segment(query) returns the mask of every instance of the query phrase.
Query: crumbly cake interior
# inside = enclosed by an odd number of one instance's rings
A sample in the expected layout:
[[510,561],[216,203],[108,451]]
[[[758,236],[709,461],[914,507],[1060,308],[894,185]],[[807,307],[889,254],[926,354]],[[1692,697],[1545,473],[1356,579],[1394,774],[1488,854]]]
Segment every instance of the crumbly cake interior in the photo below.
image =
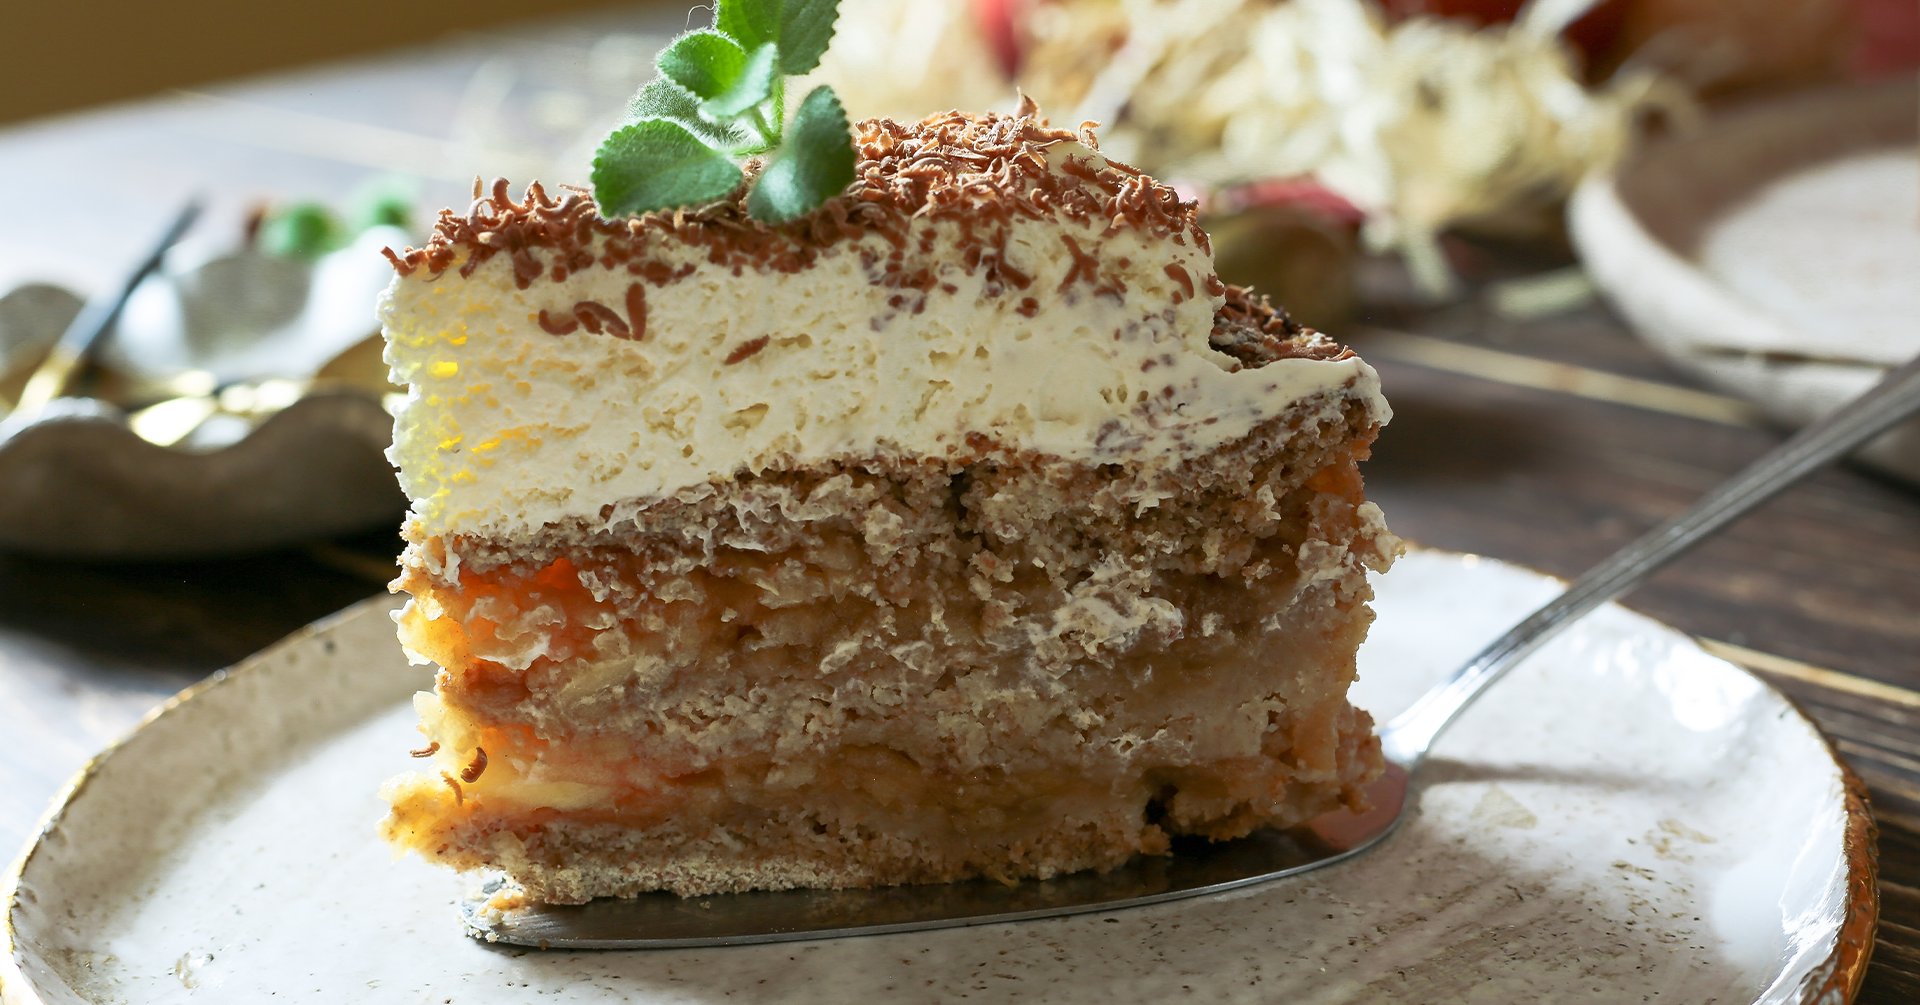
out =
[[1390,412],[1373,371],[1350,351],[1219,279],[1193,201],[1100,152],[1092,132],[1054,129],[1029,105],[1017,115],[946,113],[917,122],[855,124],[856,181],[809,216],[776,226],[751,219],[741,190],[711,205],[607,220],[585,192],[480,190],[465,216],[444,211],[426,247],[391,255],[397,276],[380,308],[394,378],[410,385],[391,453],[412,503],[399,637],[418,661],[440,664],[435,691],[418,697],[429,764],[388,784],[387,839],[448,866],[502,868],[535,900],[563,903],[661,889],[678,893],[1044,877],[1167,850],[1172,834],[1229,838],[1355,803],[1382,763],[1368,720],[1345,700],[1368,619],[1366,570],[1384,568],[1396,545],[1363,495],[1356,465]]
[[392,782],[388,839],[455,867],[502,867],[541,902],[564,903],[663,888],[686,896],[746,889],[1044,877],[1166,851],[1171,833],[1230,838],[1356,803],[1381,763],[1370,720],[1344,699],[1369,616],[1366,568],[1383,568],[1394,545],[1362,494],[1356,466],[1375,432],[1359,404],[1331,411],[1309,401],[1230,448],[1141,480],[1129,472],[990,453],[967,465],[876,456],[743,478],[516,544],[422,537],[411,541],[401,586],[416,598],[400,621],[403,643],[443,666],[436,692],[419,703],[441,772]]

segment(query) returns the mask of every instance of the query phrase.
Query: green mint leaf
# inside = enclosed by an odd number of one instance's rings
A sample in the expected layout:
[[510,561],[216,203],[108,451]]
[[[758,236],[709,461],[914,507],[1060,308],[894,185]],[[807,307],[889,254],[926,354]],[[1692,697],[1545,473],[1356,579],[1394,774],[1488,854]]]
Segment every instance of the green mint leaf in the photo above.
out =
[[818,88],[799,106],[783,139],[784,76],[806,73],[818,65],[834,34],[838,0],[719,0],[714,30],[691,32],[674,40],[656,59],[661,76],[643,88],[630,104],[628,122],[605,140],[596,158],[591,176],[602,211],[614,215],[708,202],[732,193],[741,180],[737,158],[769,152],[771,156],[747,203],[755,219],[772,222],[790,220],[816,208],[852,181],[855,156],[844,109],[830,89]]
[[641,88],[630,101],[628,107],[628,124],[650,118],[683,119],[697,119],[700,98],[665,75],[659,75]]
[[781,55],[779,70],[784,75],[801,75],[817,66],[834,33],[838,0],[720,0],[715,27],[751,50],[768,43],[779,44]]
[[787,75],[802,75],[817,67],[834,34],[839,0],[785,0],[781,5],[779,43],[781,50],[780,71]]
[[629,103],[627,120],[623,125],[651,119],[663,119],[675,122],[718,149],[730,150],[747,144],[751,138],[746,131],[730,123],[718,123],[702,116],[700,97],[663,75],[655,78],[641,89]]
[[782,0],[720,0],[715,17],[714,28],[737,41],[744,49],[752,50],[766,44],[780,42]]
[[679,36],[656,56],[656,64],[662,73],[702,99],[712,99],[727,93],[736,85],[745,69],[748,52],[731,38],[711,31],[698,31]]
[[790,133],[769,162],[748,197],[747,207],[751,217],[764,222],[786,222],[808,213],[845,188],[855,177],[855,153],[851,140],[851,130],[843,108],[830,87],[821,86],[807,95],[794,115]]
[[757,47],[748,55],[738,76],[727,90],[702,102],[701,110],[714,118],[725,119],[740,115],[765,100],[771,95],[775,79],[778,75],[779,47],[772,42]]
[[602,213],[611,216],[708,203],[726,196],[739,185],[742,175],[739,166],[677,122],[660,119],[650,119],[619,128],[604,141],[596,155],[591,175],[595,198]]

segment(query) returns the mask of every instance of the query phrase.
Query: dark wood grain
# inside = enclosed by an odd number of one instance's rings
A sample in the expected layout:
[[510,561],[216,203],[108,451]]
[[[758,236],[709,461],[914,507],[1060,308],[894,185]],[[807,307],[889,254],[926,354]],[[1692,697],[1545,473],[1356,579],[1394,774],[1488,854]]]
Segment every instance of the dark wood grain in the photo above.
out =
[[[1575,575],[1691,504],[1697,497],[1778,443],[1781,436],[1766,430],[1719,425],[1446,374],[1375,359],[1397,418],[1380,439],[1367,470],[1369,495],[1380,503],[1397,533],[1424,544],[1518,561],[1561,576]],[[1920,629],[1915,570],[1920,570],[1920,496],[1862,472],[1833,468],[1794,488],[1675,563],[1627,598],[1627,603],[1683,630],[1894,683],[1914,684]]]
[[1858,1005],[1907,1005],[1920,1000],[1920,831],[1909,820],[1894,821],[1882,816],[1879,822],[1881,915],[1880,928],[1867,978],[1856,1001]]

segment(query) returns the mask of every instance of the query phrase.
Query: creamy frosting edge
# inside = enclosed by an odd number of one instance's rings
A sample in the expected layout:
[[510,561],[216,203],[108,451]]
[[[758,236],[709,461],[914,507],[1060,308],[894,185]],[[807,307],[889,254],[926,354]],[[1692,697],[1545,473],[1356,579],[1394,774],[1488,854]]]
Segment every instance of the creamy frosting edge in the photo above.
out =
[[[610,502],[661,497],[748,471],[882,453],[943,458],[973,456],[968,435],[984,435],[1002,448],[1147,469],[1213,451],[1318,394],[1329,411],[1357,397],[1381,423],[1391,417],[1373,369],[1359,359],[1285,359],[1246,369],[1207,342],[1222,298],[1191,287],[1214,274],[1210,255],[1197,247],[1066,220],[1015,220],[1009,223],[1004,261],[1032,279],[1027,289],[989,293],[987,276],[961,267],[956,224],[937,222],[925,256],[937,283],[925,292],[882,284],[878,266],[894,248],[877,235],[828,247],[809,268],[791,274],[714,265],[697,246],[664,246],[648,256],[679,274],[664,285],[640,282],[645,316],[636,340],[584,328],[552,335],[553,320],[572,318],[576,303],[596,302],[623,316],[638,277],[621,268],[595,268],[518,289],[505,255],[488,259],[464,279],[458,269],[396,278],[378,306],[394,381],[410,385],[389,452],[424,533],[521,537],[560,521],[596,520]],[[1096,258],[1118,292],[1075,279],[1075,246]]]

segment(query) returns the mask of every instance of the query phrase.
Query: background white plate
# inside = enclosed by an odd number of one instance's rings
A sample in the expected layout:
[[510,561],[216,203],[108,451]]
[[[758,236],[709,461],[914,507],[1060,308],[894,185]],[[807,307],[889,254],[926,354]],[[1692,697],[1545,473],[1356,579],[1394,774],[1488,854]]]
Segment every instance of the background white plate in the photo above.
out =
[[[374,791],[418,743],[406,697],[430,676],[404,663],[382,600],[365,603],[298,634],[176,699],[80,775],[14,869],[4,901],[8,951],[0,959],[4,1003],[263,1001],[391,1002],[612,1001],[1057,1001],[1440,1002],[1640,1001],[1706,1003],[1844,1001],[1863,971],[1875,913],[1867,818],[1857,788],[1812,726],[1777,693],[1671,630],[1615,606],[1601,610],[1517,671],[1438,744],[1418,814],[1382,846],[1350,864],[1221,896],[1063,919],[845,940],[682,951],[547,953],[489,946],[463,937],[452,905],[461,881],[414,858],[394,862],[372,833],[384,809]],[[1378,617],[1354,700],[1384,719],[1481,643],[1559,588],[1539,574],[1468,556],[1414,552],[1379,583]]]
[[[1920,331],[1906,315],[1916,295],[1920,222],[1913,214],[1919,90],[1911,74],[1872,83],[1840,86],[1759,101],[1715,116],[1699,127],[1643,143],[1616,171],[1593,174],[1578,189],[1569,206],[1569,228],[1587,271],[1645,341],[1676,366],[1723,391],[1752,401],[1773,421],[1796,428],[1837,409],[1920,351]],[[1913,483],[1920,483],[1920,421],[1910,420],[1861,450],[1857,458]]]

